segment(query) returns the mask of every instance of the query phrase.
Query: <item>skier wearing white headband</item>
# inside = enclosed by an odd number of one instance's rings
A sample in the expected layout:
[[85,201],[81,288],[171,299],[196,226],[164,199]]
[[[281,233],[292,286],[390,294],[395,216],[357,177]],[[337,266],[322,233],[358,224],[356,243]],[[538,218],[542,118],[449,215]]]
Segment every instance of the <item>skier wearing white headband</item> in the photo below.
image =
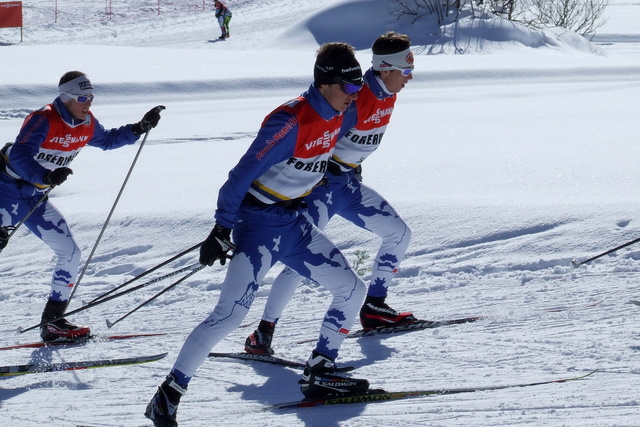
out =
[[58,84],[59,95],[53,102],[28,115],[14,143],[7,144],[2,150],[0,157],[0,252],[7,245],[12,229],[21,222],[54,251],[57,261],[50,284],[51,290],[41,319],[42,323],[53,321],[40,327],[43,341],[71,341],[90,336],[90,327],[71,324],[63,316],[78,275],[81,252],[65,219],[46,196],[50,188],[63,184],[73,172],[69,166],[83,147],[88,145],[108,150],[135,143],[139,137],[158,124],[163,106],[155,107],[145,114],[141,121],[112,129],[105,129],[97,120],[90,111],[94,97],[94,89],[88,77],[80,71],[69,71],[62,76]]
[[[316,187],[304,200],[306,207],[303,214],[322,230],[334,215],[338,215],[358,226],[375,234],[383,240],[374,261],[366,298],[360,312],[360,321],[364,329],[372,329],[382,326],[406,325],[415,322],[416,318],[409,312],[398,312],[385,303],[389,286],[409,245],[411,231],[399,215],[381,195],[360,180],[361,163],[379,147],[393,112],[396,96],[413,77],[414,60],[408,36],[389,31],[375,40],[372,47],[373,56],[372,67],[364,73],[364,85],[352,107],[346,111],[342,129],[325,176],[327,184]],[[262,319],[257,329],[245,341],[245,352],[257,354],[273,354],[271,343],[276,324],[286,305],[302,280],[301,276],[286,267],[273,283]]]

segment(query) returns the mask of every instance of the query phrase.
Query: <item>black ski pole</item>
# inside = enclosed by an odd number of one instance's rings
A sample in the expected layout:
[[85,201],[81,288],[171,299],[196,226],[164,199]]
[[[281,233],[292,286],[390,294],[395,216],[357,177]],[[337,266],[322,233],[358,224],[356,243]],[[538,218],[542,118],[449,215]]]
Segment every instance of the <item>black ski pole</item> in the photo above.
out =
[[167,287],[126,314],[113,322],[112,322],[107,319],[106,323],[109,329],[119,322],[135,312],[168,291],[173,288],[205,267],[205,265],[197,264],[190,266],[194,269],[183,277]]
[[572,260],[571,263],[574,268],[578,267],[583,264],[584,264],[609,254],[618,250],[639,242],[640,242],[640,238],[638,238],[631,241],[600,254],[583,261],[579,262],[575,261],[577,260]]
[[191,247],[172,257],[150,269],[138,275],[124,283],[97,297],[90,301],[88,304],[92,304],[127,285],[147,275],[171,262],[176,260],[180,258],[190,252],[198,248],[202,245],[202,242]]
[[23,333],[36,328],[52,323],[65,317],[88,309],[124,295],[135,291],[170,277],[172,277],[192,269],[201,264],[194,264],[183,268],[182,268],[134,287],[112,295],[99,300],[63,314],[55,318],[24,329],[20,329],[19,332]]
[[18,229],[33,213],[47,198],[49,194],[55,186],[50,186],[45,192],[35,205],[15,227],[11,227],[11,231],[3,240],[1,248],[6,247],[10,238],[15,234]]

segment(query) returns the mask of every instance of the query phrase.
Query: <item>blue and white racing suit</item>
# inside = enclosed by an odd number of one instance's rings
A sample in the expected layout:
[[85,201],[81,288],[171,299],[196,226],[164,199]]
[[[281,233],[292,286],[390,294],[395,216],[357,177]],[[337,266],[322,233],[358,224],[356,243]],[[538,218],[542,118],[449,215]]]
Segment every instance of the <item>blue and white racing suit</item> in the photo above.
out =
[[220,190],[215,218],[217,223],[233,230],[233,240],[237,246],[234,257],[230,260],[218,303],[208,317],[192,331],[186,340],[172,370],[182,384],[188,382],[215,345],[238,326],[247,313],[267,272],[279,261],[291,268],[302,276],[318,282],[334,295],[323,320],[316,349],[320,353],[333,359],[337,357],[339,348],[352,325],[364,298],[366,286],[353,270],[343,255],[326,236],[295,208],[299,198],[310,193],[324,175],[342,124],[342,115],[337,113],[315,87],[311,86],[303,95],[279,107],[266,117],[258,134],[247,152],[230,172],[228,179]]
[[[0,226],[12,226],[18,224],[43,197],[49,186],[44,180],[47,173],[59,167],[67,167],[83,147],[88,145],[108,150],[135,143],[139,137],[132,132],[130,124],[116,129],[105,129],[90,112],[85,120],[81,121],[73,118],[60,99],[56,98],[54,102],[28,115],[14,143],[3,153],[6,168],[0,175]],[[23,224],[53,250],[58,260],[54,270],[49,298],[56,301],[67,301],[76,282],[80,262],[81,252],[64,217],[47,198],[33,212]]]
[[[317,186],[304,200],[307,207],[303,210],[304,215],[319,228],[323,230],[334,215],[338,215],[358,226],[375,234],[383,240],[374,260],[367,295],[385,298],[394,275],[397,271],[407,249],[411,238],[411,231],[392,206],[378,193],[355,177],[354,170],[370,155],[378,148],[391,117],[396,99],[396,95],[387,92],[382,81],[370,69],[364,74],[365,84],[353,106],[345,114],[344,129],[334,151],[326,176],[326,184]],[[265,308],[262,319],[273,323],[277,322],[296,289],[302,281],[301,277],[289,268],[285,268],[273,283]]]

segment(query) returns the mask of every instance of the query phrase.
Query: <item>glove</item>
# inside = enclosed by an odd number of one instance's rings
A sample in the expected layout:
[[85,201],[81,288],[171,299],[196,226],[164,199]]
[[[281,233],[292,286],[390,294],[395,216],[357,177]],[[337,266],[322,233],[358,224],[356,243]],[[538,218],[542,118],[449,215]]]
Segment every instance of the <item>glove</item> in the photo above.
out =
[[9,239],[10,236],[7,228],[5,227],[0,227],[0,251],[6,247],[8,243]]
[[167,107],[160,105],[148,111],[143,117],[141,121],[132,125],[132,131],[138,136],[143,134],[156,127],[161,117],[159,113]]
[[359,165],[354,169],[354,178],[359,181],[362,182],[362,167],[363,166]]
[[233,254],[229,255],[228,252],[234,252],[237,246],[230,242],[230,236],[231,230],[218,224],[216,224],[208,237],[203,243],[200,249],[200,263],[204,265],[212,266],[216,260],[220,260],[220,265],[225,265],[227,258],[231,258]]
[[65,167],[61,167],[47,173],[44,178],[44,183],[54,186],[57,186],[65,182],[68,176],[73,173],[72,169]]

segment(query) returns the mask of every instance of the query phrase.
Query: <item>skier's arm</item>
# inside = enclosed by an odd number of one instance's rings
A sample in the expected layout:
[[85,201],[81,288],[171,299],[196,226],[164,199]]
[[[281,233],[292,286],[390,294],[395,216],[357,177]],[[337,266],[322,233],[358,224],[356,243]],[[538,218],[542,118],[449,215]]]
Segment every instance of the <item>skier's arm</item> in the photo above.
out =
[[32,114],[24,123],[11,149],[10,161],[11,167],[22,179],[36,184],[47,185],[45,178],[49,171],[34,160],[39,148],[44,141],[49,130],[49,123],[45,116],[41,114]]
[[229,173],[228,178],[219,191],[217,206],[215,217],[217,223],[229,229],[233,228],[237,219],[237,212],[252,182],[262,175],[274,165],[290,158],[293,154],[297,136],[297,126],[281,137],[274,137],[280,134],[293,115],[288,112],[281,111],[267,118],[248,150],[238,163]]

